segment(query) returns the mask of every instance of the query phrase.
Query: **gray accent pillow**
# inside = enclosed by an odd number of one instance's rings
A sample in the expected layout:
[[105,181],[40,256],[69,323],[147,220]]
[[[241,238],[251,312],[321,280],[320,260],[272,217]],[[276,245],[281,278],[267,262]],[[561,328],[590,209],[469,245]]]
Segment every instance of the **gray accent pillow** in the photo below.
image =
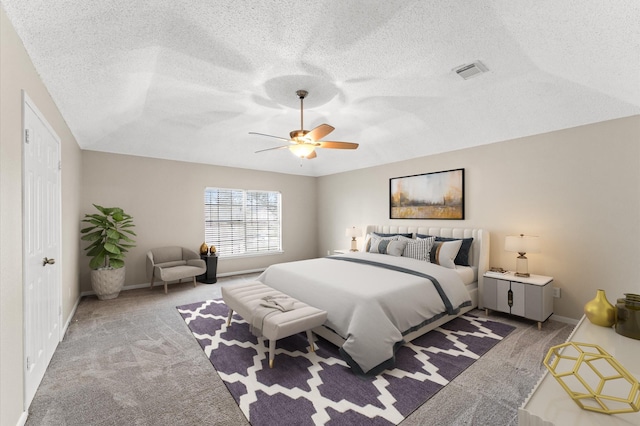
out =
[[397,240],[399,237],[396,235],[388,237],[379,237],[374,233],[372,234],[368,234],[367,237],[365,247],[365,251],[367,252],[371,252],[370,248],[372,241],[373,238],[376,238],[380,240]]
[[373,236],[372,235],[371,242],[369,249],[369,252],[374,253],[386,254],[396,256],[402,256],[402,255],[407,244],[407,241],[384,239]]

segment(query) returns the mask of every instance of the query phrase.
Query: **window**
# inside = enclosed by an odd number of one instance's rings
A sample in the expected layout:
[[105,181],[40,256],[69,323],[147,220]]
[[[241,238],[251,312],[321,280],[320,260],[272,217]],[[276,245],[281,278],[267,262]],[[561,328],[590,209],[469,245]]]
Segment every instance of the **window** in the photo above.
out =
[[219,255],[224,257],[276,253],[282,252],[281,239],[281,193],[271,191],[254,191],[218,188],[206,188],[204,195],[205,223],[205,242],[209,245],[214,245]]

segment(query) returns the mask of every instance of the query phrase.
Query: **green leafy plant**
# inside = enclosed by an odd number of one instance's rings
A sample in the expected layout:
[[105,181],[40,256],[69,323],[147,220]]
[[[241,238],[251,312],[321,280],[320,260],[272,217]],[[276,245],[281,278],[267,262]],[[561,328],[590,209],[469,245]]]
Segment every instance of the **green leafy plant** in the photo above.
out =
[[129,249],[135,247],[135,242],[131,237],[137,235],[130,228],[134,227],[132,216],[125,213],[121,208],[113,207],[107,208],[94,204],[93,205],[101,214],[86,214],[82,221],[92,225],[82,229],[81,230],[82,235],[81,240],[92,242],[89,246],[85,248],[87,255],[91,257],[89,265],[91,269],[117,269],[123,267],[125,254]]

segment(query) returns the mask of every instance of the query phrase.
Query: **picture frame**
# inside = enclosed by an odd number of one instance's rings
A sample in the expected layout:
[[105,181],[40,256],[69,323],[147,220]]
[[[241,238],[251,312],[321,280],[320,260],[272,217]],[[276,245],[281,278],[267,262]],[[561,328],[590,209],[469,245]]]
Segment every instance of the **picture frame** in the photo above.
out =
[[464,168],[400,177],[389,178],[389,211],[390,219],[427,219],[450,220],[461,220],[465,218]]

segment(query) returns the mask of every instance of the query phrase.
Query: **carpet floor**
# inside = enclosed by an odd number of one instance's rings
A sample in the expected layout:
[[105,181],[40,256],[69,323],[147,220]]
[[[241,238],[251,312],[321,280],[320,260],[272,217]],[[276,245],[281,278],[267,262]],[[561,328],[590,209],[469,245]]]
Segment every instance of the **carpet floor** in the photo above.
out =
[[[195,288],[189,283],[170,285],[167,296],[161,287],[124,291],[116,300],[100,301],[94,297],[84,297],[79,304],[65,337],[59,346],[29,409],[28,425],[245,425],[249,424],[219,375],[213,368],[175,307],[200,301],[221,298],[221,286],[254,279],[255,275],[221,278],[213,285],[200,284]],[[497,313],[489,315],[490,319],[516,326],[510,334],[425,403],[420,406],[402,422],[401,426],[430,425],[516,425],[518,409],[544,371],[541,362],[549,347],[564,342],[574,326],[554,321],[547,321],[539,332],[535,322]],[[484,312],[476,310],[472,314],[485,319]]]

